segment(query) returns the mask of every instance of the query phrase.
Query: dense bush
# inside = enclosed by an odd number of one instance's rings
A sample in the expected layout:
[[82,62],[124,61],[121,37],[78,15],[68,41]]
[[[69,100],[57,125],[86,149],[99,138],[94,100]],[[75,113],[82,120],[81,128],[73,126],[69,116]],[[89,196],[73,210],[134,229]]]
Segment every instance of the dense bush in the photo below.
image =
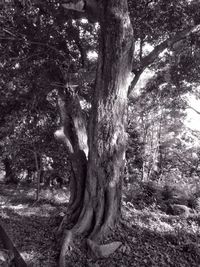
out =
[[172,184],[166,184],[162,185],[156,182],[149,181],[151,182],[136,182],[127,185],[124,189],[124,198],[126,202],[130,202],[134,205],[139,207],[147,205],[156,205],[160,209],[165,212],[169,210],[172,205],[183,205],[195,210],[196,212],[200,212],[200,192],[198,187],[191,189],[191,187],[187,185],[181,185],[183,186]]

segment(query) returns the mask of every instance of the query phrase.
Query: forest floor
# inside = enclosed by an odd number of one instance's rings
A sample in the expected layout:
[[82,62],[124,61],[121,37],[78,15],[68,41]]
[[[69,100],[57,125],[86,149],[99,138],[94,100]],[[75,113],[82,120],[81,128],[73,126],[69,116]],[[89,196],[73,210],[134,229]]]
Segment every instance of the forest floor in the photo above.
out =
[[[76,267],[113,267],[134,266],[141,267],[145,266],[160,267],[164,266],[185,267],[200,267],[200,215],[196,214],[192,217],[184,218],[177,216],[168,215],[162,212],[156,207],[152,205],[141,208],[136,207],[131,203],[127,203],[123,202],[123,215],[124,221],[110,237],[111,240],[122,242],[122,246],[113,254],[110,257],[102,259],[95,259],[87,254],[83,245],[76,246],[71,256],[67,260],[67,267],[75,266]],[[59,190],[52,190],[48,189],[41,192],[41,201],[34,203],[35,189],[29,187],[21,186],[0,185],[0,220],[19,251],[29,266],[36,267],[54,267],[58,266],[59,245],[56,240],[54,234],[64,214],[64,210],[68,201],[68,193],[67,189]]]

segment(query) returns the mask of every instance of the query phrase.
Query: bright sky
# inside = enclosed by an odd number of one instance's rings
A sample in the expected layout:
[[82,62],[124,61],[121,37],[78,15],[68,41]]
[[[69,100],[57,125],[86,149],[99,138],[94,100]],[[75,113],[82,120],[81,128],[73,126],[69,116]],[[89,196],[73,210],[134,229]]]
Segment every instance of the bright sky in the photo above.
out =
[[[187,116],[185,122],[186,126],[192,129],[192,130],[196,130],[200,131],[200,115],[198,114],[193,110],[189,108],[187,110]],[[148,81],[154,74],[153,72],[147,69],[146,69],[142,75],[141,76],[136,86],[135,93],[136,95],[140,93],[139,92],[140,88],[144,87],[145,85]],[[188,104],[192,107],[199,112],[200,112],[200,100],[197,100],[193,95],[189,94],[185,96],[188,100]]]
[[[195,111],[191,109],[187,109],[187,114],[186,125],[192,129],[195,130],[199,130],[200,132],[200,115],[195,112]],[[195,97],[193,96],[189,96],[189,105],[195,109],[199,112],[200,112],[200,100],[195,99]]]
[[[187,117],[185,121],[186,126],[187,126],[193,130],[197,130],[200,131],[200,115],[198,114],[193,110],[188,108],[187,111]],[[135,95],[139,94],[140,88],[145,86],[145,85],[148,81],[154,74],[153,72],[148,69],[146,69],[142,74],[139,80],[133,93],[137,94]],[[187,97],[189,102],[188,103],[188,104],[199,112],[200,112],[200,100],[197,100],[194,96],[188,95]],[[90,59],[96,60],[98,56],[99,55],[95,52],[97,51],[90,51],[87,53],[87,57]],[[146,44],[144,53],[147,54],[153,50],[153,47],[148,44]],[[136,50],[139,49],[139,44],[136,43]],[[162,54],[165,52],[164,50]]]
[[98,57],[98,55],[96,51],[91,51],[93,50],[89,51],[87,54],[87,58],[88,56],[89,60],[96,60]]

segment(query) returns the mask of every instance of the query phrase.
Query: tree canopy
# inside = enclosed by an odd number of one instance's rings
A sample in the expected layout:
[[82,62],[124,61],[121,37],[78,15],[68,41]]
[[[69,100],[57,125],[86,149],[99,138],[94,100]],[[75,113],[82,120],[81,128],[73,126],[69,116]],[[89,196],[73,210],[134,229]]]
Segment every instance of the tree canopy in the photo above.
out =
[[[185,96],[189,93],[199,99],[200,65],[200,9],[198,0],[172,0],[106,1],[71,1],[63,0],[29,1],[13,0],[0,5],[0,99],[0,147],[2,154],[1,159],[6,161],[18,177],[25,170],[42,171],[45,159],[50,158],[63,177],[71,177],[70,182],[71,197],[69,205],[74,226],[65,236],[60,257],[60,267],[64,266],[64,256],[74,236],[81,234],[87,235],[89,248],[99,256],[105,255],[105,247],[97,245],[120,220],[121,192],[125,164],[132,179],[151,180],[161,180],[172,171],[188,177],[194,174],[199,177],[199,145],[193,145],[192,149],[190,145],[195,139],[199,140],[199,132],[189,131],[184,124],[188,106]],[[120,245],[116,243],[110,247],[114,250]],[[150,77],[145,81],[146,72],[150,72]]]

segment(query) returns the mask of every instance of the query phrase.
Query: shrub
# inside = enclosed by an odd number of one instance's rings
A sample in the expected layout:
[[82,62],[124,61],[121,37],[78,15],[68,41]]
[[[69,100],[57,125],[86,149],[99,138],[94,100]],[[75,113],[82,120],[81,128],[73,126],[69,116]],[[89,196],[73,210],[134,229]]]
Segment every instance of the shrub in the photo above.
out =
[[181,189],[179,184],[179,188],[175,185],[171,184],[173,185],[165,185],[162,190],[162,194],[161,192],[164,201],[168,203],[173,204],[188,205],[188,200],[189,200],[191,195],[189,190],[186,189],[188,188],[182,187]]
[[149,182],[141,183],[143,182],[139,182],[132,184],[126,189],[125,194],[125,201],[128,202],[132,202],[132,203],[137,205],[142,204],[152,205],[153,204],[157,204],[160,202],[161,198],[161,192],[160,187],[155,183],[157,182]]
[[164,201],[166,201],[173,198],[174,194],[174,188],[168,185],[165,185],[162,190],[161,194]]

